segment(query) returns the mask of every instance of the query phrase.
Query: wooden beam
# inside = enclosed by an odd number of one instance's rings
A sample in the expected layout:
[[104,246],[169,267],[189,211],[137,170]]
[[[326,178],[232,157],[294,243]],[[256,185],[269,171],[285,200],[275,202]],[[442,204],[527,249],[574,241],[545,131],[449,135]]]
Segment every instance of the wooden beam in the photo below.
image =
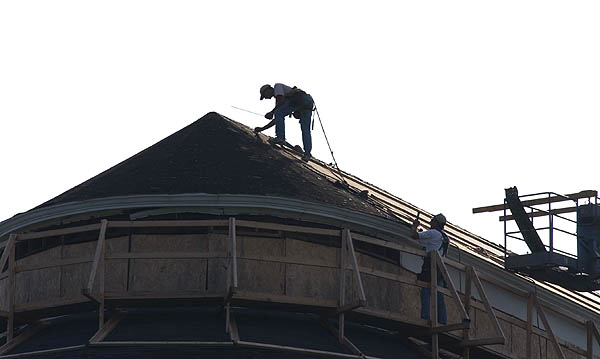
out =
[[123,311],[116,311],[106,323],[89,339],[88,343],[96,343],[101,341],[105,339],[112,330],[114,330],[121,320],[126,316],[127,312]]
[[44,321],[39,321],[35,323],[28,326],[23,333],[22,333],[15,338],[8,339],[7,335],[7,343],[0,347],[0,356],[8,352],[24,342],[30,338],[38,332],[44,327],[48,326],[48,323]]
[[466,322],[459,323],[447,325],[434,327],[429,329],[429,334],[440,333],[442,333],[452,331],[469,328],[470,327],[470,323],[468,321]]
[[[577,207],[565,207],[567,208],[552,209],[551,211],[535,212],[526,212],[526,213],[529,218],[536,217],[548,216],[550,214],[560,214],[576,212],[577,211]],[[502,222],[506,220],[507,221],[512,220],[515,218],[511,215],[506,215],[508,216],[499,216],[499,221]]]
[[470,321],[469,315],[466,311],[453,283],[452,279],[449,274],[443,260],[438,251],[431,252],[437,257],[436,260],[439,265],[440,269],[445,281],[450,287],[450,292],[456,304],[460,314],[463,321]]
[[560,344],[554,334],[548,322],[542,307],[538,301],[537,297],[534,292],[533,296],[533,300],[539,316],[542,321],[546,331],[549,335],[552,342],[556,350],[559,354],[562,359],[566,359],[564,352],[563,352]]
[[88,293],[92,293],[95,278],[99,263],[102,257],[105,239],[106,230],[108,221],[103,219],[101,222],[99,235],[96,248],[91,270],[87,286]]
[[221,342],[195,341],[102,341],[88,344],[91,347],[138,347],[142,346],[151,347],[230,347],[234,345],[231,341]]
[[19,236],[12,237],[13,239],[12,243],[9,243],[5,249],[5,252],[8,252],[8,313],[9,313],[7,323],[7,343],[9,343],[13,340],[14,334],[14,326],[15,304],[15,292],[16,288],[15,283],[15,243]]
[[592,327],[593,323],[591,320],[586,322],[587,345],[586,358],[589,359],[593,359],[593,345],[594,347],[593,338],[593,329]]
[[351,311],[357,308],[359,308],[365,305],[365,302],[364,302],[360,300],[357,300],[350,303],[344,305],[340,307],[339,306],[335,312],[335,313],[340,315],[349,311]]
[[347,231],[342,231],[340,246],[340,258],[339,279],[339,298],[338,307],[337,311],[339,315],[338,318],[338,326],[339,330],[338,335],[338,340],[341,344],[344,338],[345,322],[345,318],[344,311],[339,310],[345,306],[345,274],[346,264],[347,242]]
[[17,273],[37,270],[44,269],[53,268],[77,264],[88,263],[93,261],[93,257],[82,257],[80,258],[64,259],[56,261],[38,264],[28,265],[16,265],[15,269]]
[[233,285],[234,291],[238,287],[237,264],[236,236],[236,219],[233,217],[229,217],[229,234],[231,242],[232,267]]
[[[472,267],[467,267],[465,271],[465,301],[464,303],[466,312],[470,314],[471,301],[472,289],[471,285],[472,281]],[[470,347],[463,347],[463,359],[470,359]],[[469,328],[465,328],[463,331],[463,340],[468,341],[469,339]]]
[[110,221],[110,228],[141,228],[164,227],[224,227],[228,225],[228,220],[159,220],[155,221]]
[[488,316],[494,326],[495,332],[498,337],[502,337],[504,341],[500,344],[504,344],[505,340],[505,336],[501,328],[498,320],[491,305],[490,304],[487,296],[480,280],[473,266],[472,268],[471,266],[472,278],[476,286],[478,292],[485,306],[488,313]]
[[87,346],[85,345],[76,345],[72,346],[50,349],[28,352],[14,354],[2,355],[2,359],[29,358],[40,355],[53,354],[83,349]]
[[304,354],[307,355],[311,354],[314,355],[318,355],[335,358],[351,358],[362,359],[362,356],[345,354],[341,353],[311,349],[295,347],[278,345],[243,341],[239,341],[238,346],[253,348],[265,349],[286,351]]
[[531,359],[532,355],[532,348],[533,342],[532,338],[533,328],[533,310],[534,304],[533,297],[533,293],[529,293],[527,304],[527,321],[526,336],[527,334],[526,341],[526,357]]
[[113,253],[105,256],[106,259],[191,259],[226,258],[228,255],[228,253],[222,252],[132,252],[124,252],[120,253]]
[[[430,293],[430,327],[433,331],[438,325],[438,314],[437,287],[437,257],[433,253],[437,251],[433,251],[429,253],[430,261],[430,284],[431,288]],[[439,349],[438,334],[434,332],[432,335],[432,341],[431,345],[432,357],[434,359],[439,359]]]
[[233,343],[236,344],[240,341],[239,333],[236,321],[235,320],[233,313],[230,313],[229,318],[229,329],[230,337]]
[[345,229],[346,233],[347,243],[348,248],[357,283],[358,289],[359,299],[366,302],[366,298],[364,290],[357,261],[356,254],[354,250],[352,237],[349,229]]
[[465,340],[461,341],[460,346],[466,346],[470,347],[475,346],[492,345],[497,344],[504,344],[506,338],[502,337],[492,337],[490,338],[485,338]]
[[32,232],[21,234],[19,236],[19,241],[49,237],[57,236],[76,233],[92,231],[96,231],[100,228],[101,224],[92,224],[88,225],[66,228],[62,229],[50,230],[38,232]]
[[[565,195],[568,199],[558,196],[553,196],[540,199],[528,200],[522,202],[523,206],[528,206],[566,201],[570,199],[580,199],[583,198],[597,197],[598,195],[597,191],[593,190],[587,190],[576,193],[570,194]],[[472,208],[473,214],[487,212],[492,212],[504,210],[504,204],[498,204],[500,205],[495,205],[480,207]]]
[[14,246],[18,236],[17,234],[10,234],[10,235],[1,257],[0,258],[0,272],[2,272],[3,271],[8,259],[11,252],[13,246]]
[[[349,340],[349,339],[344,336],[342,338],[341,344],[345,346],[354,354],[360,356],[363,358],[367,357]],[[320,320],[321,325],[332,333],[335,337],[339,337],[340,335],[339,331],[333,326],[328,322],[326,317],[322,317]]]
[[245,227],[265,229],[284,231],[290,232],[303,233],[318,234],[332,236],[339,236],[342,232],[339,230],[325,229],[308,227],[287,225],[277,224],[243,220],[239,220],[236,224],[240,227]]

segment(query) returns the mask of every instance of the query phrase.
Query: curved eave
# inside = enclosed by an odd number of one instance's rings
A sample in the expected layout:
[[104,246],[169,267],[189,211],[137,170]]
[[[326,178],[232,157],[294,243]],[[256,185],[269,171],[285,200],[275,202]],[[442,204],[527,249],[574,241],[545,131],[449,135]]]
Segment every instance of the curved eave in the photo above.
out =
[[399,223],[377,216],[333,206],[282,197],[254,195],[192,193],[194,194],[170,194],[119,196],[65,203],[37,209],[17,215],[0,223],[0,237],[35,224],[70,216],[116,209],[187,207],[198,208],[230,214],[252,212],[252,210],[260,209],[275,213],[283,213],[315,216],[365,227],[395,236],[403,226]]

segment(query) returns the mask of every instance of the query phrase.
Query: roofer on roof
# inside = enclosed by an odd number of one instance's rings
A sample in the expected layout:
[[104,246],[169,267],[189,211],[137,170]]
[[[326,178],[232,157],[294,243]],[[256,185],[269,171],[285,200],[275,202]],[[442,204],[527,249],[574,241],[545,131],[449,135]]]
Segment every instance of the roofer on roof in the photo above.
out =
[[[420,244],[424,246],[427,253],[437,250],[442,257],[446,257],[449,243],[449,238],[443,230],[447,220],[443,214],[438,214],[433,216],[430,222],[431,229],[420,232],[416,231],[419,226],[419,214],[413,222],[411,237],[418,240]],[[431,288],[421,288],[421,318],[430,320],[430,306]],[[418,275],[416,279],[426,282],[431,282],[431,260],[429,255],[424,260],[421,271]],[[438,309],[438,322],[441,324],[446,324],[446,309],[444,299],[442,294],[438,291],[437,295]],[[439,286],[445,287],[445,281],[438,267],[437,276],[437,282]]]
[[260,89],[260,100],[275,98],[276,102],[273,110],[265,114],[265,118],[271,120],[268,124],[263,127],[257,127],[253,130],[257,133],[265,130],[275,125],[276,137],[271,141],[274,143],[285,143],[285,117],[292,115],[299,120],[301,128],[304,151],[303,160],[306,161],[311,157],[312,143],[310,126],[314,102],[311,96],[302,90],[296,87],[290,87],[277,82],[274,86],[268,85],[263,85]]

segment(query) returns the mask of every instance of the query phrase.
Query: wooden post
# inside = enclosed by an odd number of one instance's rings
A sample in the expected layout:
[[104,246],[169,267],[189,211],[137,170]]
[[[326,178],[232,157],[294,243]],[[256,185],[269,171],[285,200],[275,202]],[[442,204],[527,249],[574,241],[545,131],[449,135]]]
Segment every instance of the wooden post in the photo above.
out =
[[592,325],[593,325],[592,321],[586,321],[587,344],[587,350],[586,355],[587,353],[587,359],[593,359],[593,329]]
[[11,234],[4,252],[8,252],[8,262],[9,264],[8,269],[9,273],[8,282],[8,291],[9,299],[8,297],[9,314],[7,324],[7,343],[12,342],[14,337],[14,322],[15,300],[15,251],[17,235],[15,234]]
[[[472,271],[472,267],[467,267],[465,271],[465,277],[466,281],[465,284],[465,301],[464,306],[467,313],[470,313],[471,289]],[[463,359],[470,359],[470,347],[463,347]],[[469,328],[465,328],[463,331],[463,340],[469,340]]]
[[[430,314],[431,328],[434,328],[438,326],[438,318],[437,311],[438,307],[437,298],[437,258],[435,255],[434,251],[429,253],[430,261],[430,271],[431,275],[430,280],[431,291],[430,296]],[[432,358],[439,359],[439,352],[438,333],[434,333],[432,336]]]
[[537,295],[533,294],[533,300],[537,310],[539,316],[542,321],[546,331],[548,334],[556,350],[559,354],[561,359],[566,359],[565,355],[560,345],[551,328],[541,305],[537,299]]
[[[346,264],[347,232],[344,230],[341,237],[340,252],[339,285],[339,298],[338,309],[343,307],[345,303],[345,272]],[[338,317],[338,338],[340,343],[344,343],[344,325],[345,317],[344,313],[340,313]]]
[[533,343],[532,339],[533,327],[533,309],[534,305],[533,300],[533,293],[529,293],[527,307],[527,321],[526,354],[527,359],[532,357],[532,347]]
[[346,229],[346,241],[347,247],[350,253],[352,261],[352,264],[354,271],[357,283],[358,290],[359,300],[366,303],[366,297],[363,286],[359,269],[351,235],[350,230]]
[[237,270],[237,264],[236,241],[236,221],[235,217],[229,217],[229,233],[231,242],[232,274],[233,288],[236,289],[238,285]]

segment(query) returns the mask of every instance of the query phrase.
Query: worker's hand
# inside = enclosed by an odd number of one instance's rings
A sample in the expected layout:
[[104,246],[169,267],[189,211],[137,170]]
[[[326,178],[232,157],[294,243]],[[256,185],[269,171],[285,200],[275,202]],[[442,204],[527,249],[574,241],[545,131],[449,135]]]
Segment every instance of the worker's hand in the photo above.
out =
[[269,119],[269,120],[273,119],[273,112],[270,112],[266,113],[264,117],[267,119]]
[[263,130],[262,127],[257,127],[255,128],[254,129],[254,133],[258,133],[262,131]]
[[417,219],[416,217],[412,224],[412,228],[416,230],[420,224],[418,217]]

